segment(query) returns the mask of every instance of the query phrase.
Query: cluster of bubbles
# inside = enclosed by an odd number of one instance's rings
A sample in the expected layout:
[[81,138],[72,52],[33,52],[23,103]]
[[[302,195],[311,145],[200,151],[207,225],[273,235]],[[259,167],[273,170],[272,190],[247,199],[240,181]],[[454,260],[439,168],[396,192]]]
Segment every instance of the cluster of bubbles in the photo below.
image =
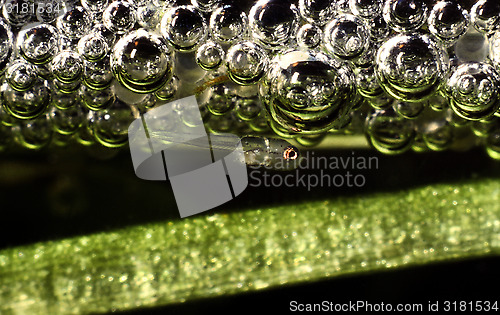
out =
[[[69,145],[75,142],[85,146],[99,146],[117,148],[128,144],[128,125],[149,110],[178,98],[194,94],[198,96],[203,118],[210,132],[238,132],[242,134],[271,133],[266,114],[259,97],[257,84],[267,69],[268,52],[258,44],[249,41],[247,9],[218,1],[70,0],[3,0],[0,5],[0,151],[19,146],[31,149]],[[197,118],[191,117],[180,109],[176,110],[188,126]]]
[[[0,150],[18,144],[34,150],[50,145],[63,146],[75,141],[86,146],[99,145],[114,148],[126,145],[128,125],[149,110],[177,98],[196,94],[207,131],[246,134],[275,133],[281,137],[295,139],[304,146],[315,146],[329,133],[364,133],[374,148],[388,155],[412,150],[418,152],[451,149],[464,150],[482,143],[493,158],[500,159],[500,4],[497,0],[460,1],[444,0],[266,0],[252,1],[196,0],[2,0],[1,4],[0,37]],[[186,114],[183,120],[188,126],[192,119]],[[176,111],[182,116],[182,107]]]

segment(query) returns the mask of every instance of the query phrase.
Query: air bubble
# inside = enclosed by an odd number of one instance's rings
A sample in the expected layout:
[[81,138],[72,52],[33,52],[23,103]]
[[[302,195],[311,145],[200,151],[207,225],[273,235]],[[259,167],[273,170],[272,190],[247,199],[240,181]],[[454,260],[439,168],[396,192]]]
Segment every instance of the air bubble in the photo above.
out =
[[368,19],[372,19],[379,15],[381,11],[381,0],[349,0],[349,7],[353,15],[363,18]]
[[11,115],[16,118],[25,120],[29,119],[33,119],[44,113],[50,101],[51,93],[46,81],[39,80],[30,88],[23,91],[19,91],[12,88],[9,83],[5,82],[2,85],[0,89],[1,99],[5,110]]
[[259,116],[262,110],[262,105],[257,97],[244,97],[236,96],[235,107],[235,111],[237,116],[241,119],[245,121],[250,121]]
[[297,10],[294,5],[284,1],[278,0],[259,0],[251,9],[249,15],[249,23],[253,39],[254,39],[265,48],[273,50],[280,49],[287,46],[290,39],[294,38],[298,27],[298,20],[299,18]]
[[217,69],[221,65],[223,60],[224,60],[224,56],[225,52],[220,45],[212,41],[209,41],[199,47],[196,54],[196,62],[202,69],[206,70],[210,70]]
[[246,13],[240,10],[237,6],[229,5],[224,5],[213,11],[210,18],[209,29],[212,37],[217,41],[223,44],[231,44],[238,40],[242,39],[246,36],[248,24],[248,19]]
[[446,91],[450,98],[450,104],[452,109],[458,116],[468,120],[481,120],[489,117],[497,112],[500,106],[499,94],[500,82],[500,77],[491,65],[482,63],[466,63],[459,66],[453,73],[449,79],[446,86]]
[[130,2],[118,0],[110,3],[103,13],[102,17],[103,23],[107,29],[117,34],[124,34],[128,31],[132,29],[136,21],[135,8]]
[[428,27],[430,32],[442,42],[448,46],[452,45],[461,36],[467,31],[469,23],[469,17],[467,12],[457,3],[449,1],[441,1],[436,3],[430,12],[428,20]]
[[52,88],[51,91],[52,91],[51,104],[57,108],[63,110],[71,108],[77,106],[79,106],[80,102],[80,98],[78,94],[78,92],[69,93],[61,91],[57,89]]
[[249,122],[249,126],[253,132],[260,133],[266,133],[271,132],[271,130],[268,121],[267,115],[265,114],[265,110],[262,110],[260,114]]
[[84,36],[79,40],[77,48],[79,54],[83,57],[89,61],[97,61],[103,59],[109,51],[109,47],[107,42],[105,38],[98,34],[94,33],[91,33]]
[[[177,114],[179,115],[180,119],[185,126],[192,128],[200,127],[204,125],[204,121],[205,122],[211,118],[220,117],[222,116],[217,116],[211,115],[207,109],[204,105],[200,103],[199,106],[199,112],[188,108],[183,108],[181,107],[176,109]],[[202,121],[199,120],[201,114]],[[177,117],[173,119],[180,120]]]
[[83,83],[87,86],[93,89],[104,89],[108,87],[111,83],[113,79],[113,75],[111,71],[109,59],[105,58],[95,62],[84,60],[83,79]]
[[448,72],[449,66],[449,60],[448,56],[441,46],[437,45],[429,36],[420,34],[400,34],[390,39],[381,46],[376,57],[377,71],[377,75],[382,85],[388,94],[401,101],[414,102],[420,102],[431,96],[440,88],[443,81]]
[[376,111],[367,117],[366,126],[366,131],[368,138],[375,149],[384,154],[399,154],[404,152],[411,148],[415,135],[414,124],[400,116],[391,109],[386,110]]
[[92,20],[90,14],[82,7],[77,6],[69,10],[64,14],[58,17],[56,24],[58,29],[66,36],[71,39],[80,38],[88,32],[92,26]]
[[17,39],[17,48],[22,57],[34,64],[44,64],[50,61],[59,50],[58,46],[59,34],[56,28],[48,24],[38,24],[34,25],[28,25],[19,32]]
[[170,9],[165,13],[161,21],[161,34],[174,49],[179,51],[186,52],[192,51],[205,39],[207,31],[207,27],[203,16],[192,6],[179,6]]
[[156,98],[162,101],[168,101],[174,98],[179,88],[180,83],[178,78],[174,75],[166,84],[157,91],[154,94]]
[[341,59],[348,60],[360,57],[367,49],[369,45],[369,34],[365,22],[355,16],[346,14],[338,16],[327,24],[324,31],[324,43],[327,50],[332,54]]
[[423,0],[386,0],[383,7],[383,17],[389,27],[398,32],[406,32],[420,28],[426,21],[427,17],[427,6]]
[[472,24],[476,30],[480,32],[485,34],[489,34],[499,29],[500,27],[500,2],[497,0],[480,0],[474,4],[470,11]]
[[263,75],[268,63],[268,57],[264,50],[256,44],[248,41],[245,41],[232,46],[227,52],[226,61],[230,78],[235,82],[242,85],[253,84],[259,81]]
[[161,21],[162,15],[164,14],[164,10],[153,3],[147,3],[138,7],[136,11],[137,23],[142,27],[149,30],[156,30]]
[[310,49],[313,49],[319,46],[322,40],[323,35],[322,31],[318,26],[311,24],[305,24],[298,29],[297,38],[297,42],[299,46]]
[[226,114],[234,109],[235,103],[233,102],[231,90],[227,85],[223,84],[217,84],[219,85],[212,86],[204,91],[199,97],[200,104],[207,107],[211,114],[218,116]]
[[84,122],[82,126],[78,129],[77,133],[74,136],[75,140],[80,144],[87,147],[93,146],[96,142],[95,138],[92,133],[92,131],[87,124],[87,123]]
[[323,54],[312,51],[292,51],[277,55],[273,60],[262,84],[260,93],[267,110],[273,119],[280,127],[290,133],[315,134],[321,133],[333,128],[340,127],[343,123],[343,118],[348,115],[352,107],[355,93],[353,86],[353,76],[350,70],[344,65],[337,63],[331,58]]
[[76,133],[82,124],[84,118],[84,114],[81,109],[77,106],[64,110],[54,107],[49,110],[49,116],[52,122],[54,130],[61,134],[66,135],[70,135]]
[[420,102],[415,102],[411,103],[405,102],[397,102],[394,106],[394,108],[398,114],[407,119],[415,119],[421,114],[425,107],[425,104]]
[[78,53],[71,51],[62,51],[57,55],[53,58],[51,65],[51,70],[56,79],[63,83],[71,83],[75,82],[79,80],[82,74],[83,70],[83,62],[80,55]]
[[92,125],[93,134],[98,142],[104,146],[110,148],[116,148],[124,146],[128,143],[128,126],[136,119],[129,105],[128,105],[117,98],[110,108],[100,111],[95,113],[94,121]]
[[89,109],[95,111],[100,111],[108,108],[114,103],[116,99],[116,95],[113,86],[109,86],[106,88],[98,90],[86,87],[87,86],[82,86],[80,90],[80,96],[83,104]]
[[234,128],[234,132],[237,134],[241,134],[246,135],[251,134],[254,132],[253,131],[248,124],[248,122],[240,118],[239,117],[234,111],[232,114],[234,121],[235,119]]
[[[144,100],[134,105],[138,109],[141,114],[145,113],[150,109],[154,108],[158,105],[160,105],[160,103],[154,94],[147,94]],[[171,95],[175,95],[175,91],[174,93]],[[154,93],[158,93],[158,91]]]
[[57,79],[54,79],[50,82],[52,83],[51,87],[58,90],[63,93],[73,93],[77,91],[80,87],[81,86],[81,82],[80,80],[76,80],[71,82],[64,82]]
[[302,136],[298,137],[295,139],[301,146],[308,147],[314,147],[319,145],[325,138],[327,134],[328,133],[324,133],[320,134],[307,136]]
[[120,83],[133,92],[147,94],[155,91],[160,88],[167,81],[172,77],[172,61],[171,54],[166,44],[162,38],[153,33],[147,31],[143,29],[139,29],[128,34],[120,39],[116,44],[113,49],[111,57],[111,68],[114,76]]
[[53,132],[50,144],[50,146],[59,147],[66,147],[72,143],[74,138],[73,137],[72,135],[66,135],[56,131],[54,132]]
[[422,136],[425,143],[428,148],[434,151],[442,151],[447,149],[453,144],[454,136],[454,129],[449,123],[444,120],[431,120],[425,122],[422,128]]
[[16,130],[16,139],[20,145],[28,149],[37,150],[41,149],[49,144],[52,138],[53,132],[52,125],[50,120],[46,114],[35,119],[21,122],[20,126]]
[[377,79],[374,66],[363,68],[356,68],[354,72],[355,73],[356,87],[358,91],[362,96],[370,98],[377,97],[385,93],[384,92]]
[[483,121],[474,121],[471,126],[471,129],[476,136],[482,138],[486,137],[490,134],[499,126],[499,122],[498,118],[494,117],[495,118]]
[[449,107],[449,103],[447,99],[438,93],[433,96],[429,98],[427,102],[429,107],[433,110],[438,112],[446,109]]
[[17,59],[10,64],[6,71],[5,76],[6,80],[11,87],[16,90],[20,91],[24,91],[30,89],[35,83],[38,79],[38,74],[35,66],[22,59]]
[[334,17],[335,13],[335,7],[334,3],[330,0],[299,0],[299,7],[300,15],[309,23],[321,26],[325,24]]
[[211,116],[206,124],[206,127],[209,132],[217,134],[220,133],[227,133],[232,131],[235,127],[236,122],[233,115],[230,114],[232,113],[227,113],[229,114],[216,116],[216,115]]
[[119,83],[118,81],[114,80],[112,83],[113,88],[114,86],[114,91],[118,99],[129,105],[134,105],[139,103],[143,101],[150,93],[137,93],[128,89],[128,88]]

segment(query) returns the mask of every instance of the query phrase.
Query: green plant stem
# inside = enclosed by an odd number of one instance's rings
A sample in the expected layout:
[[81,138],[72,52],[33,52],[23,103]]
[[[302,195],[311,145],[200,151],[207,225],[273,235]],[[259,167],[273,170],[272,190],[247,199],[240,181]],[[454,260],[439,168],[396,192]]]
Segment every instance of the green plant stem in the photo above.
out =
[[350,197],[336,197],[300,204],[194,217],[181,220],[131,227],[109,232],[0,250],[0,314],[53,314],[103,312],[174,303],[197,298],[211,297],[278,286],[287,283],[309,282],[336,276],[460,258],[500,254],[500,180],[487,179],[480,181],[469,181],[456,184],[440,184],[389,193],[379,193]]

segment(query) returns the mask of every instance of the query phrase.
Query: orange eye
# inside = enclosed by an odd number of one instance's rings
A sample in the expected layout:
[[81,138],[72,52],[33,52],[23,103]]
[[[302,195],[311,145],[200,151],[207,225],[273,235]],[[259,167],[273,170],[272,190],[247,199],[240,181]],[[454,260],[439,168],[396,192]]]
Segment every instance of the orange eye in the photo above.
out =
[[298,156],[297,149],[293,147],[290,146],[285,149],[283,153],[283,158],[286,160],[295,160]]

